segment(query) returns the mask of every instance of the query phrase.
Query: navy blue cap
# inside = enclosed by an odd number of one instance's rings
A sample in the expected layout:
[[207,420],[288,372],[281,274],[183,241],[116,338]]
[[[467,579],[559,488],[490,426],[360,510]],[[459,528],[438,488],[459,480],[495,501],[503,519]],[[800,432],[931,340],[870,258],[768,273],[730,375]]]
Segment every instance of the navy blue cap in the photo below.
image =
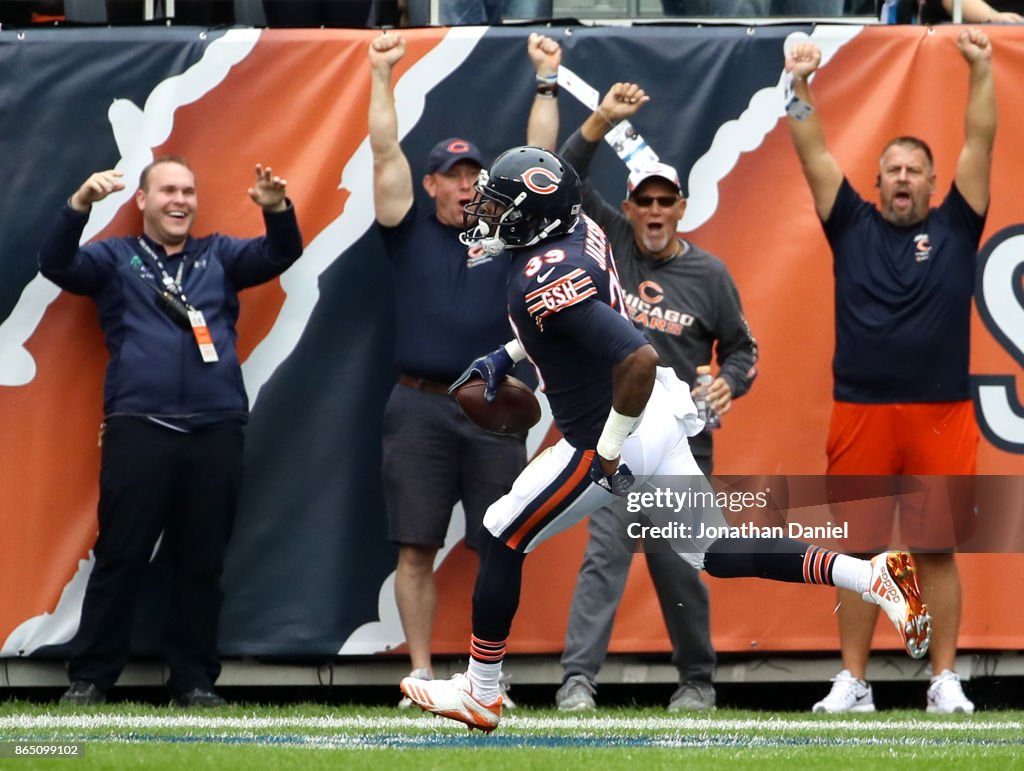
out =
[[451,137],[440,142],[432,149],[428,157],[426,168],[426,174],[444,173],[450,170],[453,165],[463,160],[471,161],[481,168],[484,166],[480,152],[476,146],[467,140],[456,137]]

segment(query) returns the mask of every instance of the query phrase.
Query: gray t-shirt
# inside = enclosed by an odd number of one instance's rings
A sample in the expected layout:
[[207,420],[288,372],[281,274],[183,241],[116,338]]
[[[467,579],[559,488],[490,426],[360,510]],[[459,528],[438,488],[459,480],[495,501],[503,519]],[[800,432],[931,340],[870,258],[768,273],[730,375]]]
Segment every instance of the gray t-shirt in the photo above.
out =
[[[738,291],[724,263],[713,255],[681,239],[685,251],[672,259],[658,261],[643,255],[637,246],[630,223],[618,207],[610,205],[588,182],[590,164],[599,143],[587,142],[577,130],[562,146],[559,154],[577,170],[583,182],[583,209],[605,230],[610,242],[624,293],[634,321],[641,325],[661,358],[661,365],[671,367],[682,380],[692,385],[697,366],[711,362],[713,354],[721,376],[730,384],[735,399],[748,391],[756,374],[757,344],[743,315]],[[706,430],[689,441],[695,457],[710,457],[712,453],[712,432]]]

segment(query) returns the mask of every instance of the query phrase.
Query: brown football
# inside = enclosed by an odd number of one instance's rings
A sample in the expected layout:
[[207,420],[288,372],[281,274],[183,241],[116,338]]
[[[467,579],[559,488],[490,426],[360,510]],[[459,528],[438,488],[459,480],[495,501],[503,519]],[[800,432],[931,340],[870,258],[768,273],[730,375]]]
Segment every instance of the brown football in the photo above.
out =
[[468,419],[485,430],[501,434],[516,434],[526,432],[540,420],[541,412],[539,403],[530,388],[520,380],[507,375],[500,385],[494,402],[487,402],[485,395],[485,384],[482,378],[475,377],[458,388],[454,393],[455,399]]

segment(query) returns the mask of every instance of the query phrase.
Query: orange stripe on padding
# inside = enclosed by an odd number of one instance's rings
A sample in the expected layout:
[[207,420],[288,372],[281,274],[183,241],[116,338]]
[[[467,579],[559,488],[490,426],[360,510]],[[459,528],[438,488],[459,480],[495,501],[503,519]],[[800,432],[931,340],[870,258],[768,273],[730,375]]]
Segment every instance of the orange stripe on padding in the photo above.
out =
[[588,472],[594,456],[594,450],[585,450],[580,462],[568,480],[551,496],[507,542],[509,547],[515,549],[532,529],[539,522],[568,496]]

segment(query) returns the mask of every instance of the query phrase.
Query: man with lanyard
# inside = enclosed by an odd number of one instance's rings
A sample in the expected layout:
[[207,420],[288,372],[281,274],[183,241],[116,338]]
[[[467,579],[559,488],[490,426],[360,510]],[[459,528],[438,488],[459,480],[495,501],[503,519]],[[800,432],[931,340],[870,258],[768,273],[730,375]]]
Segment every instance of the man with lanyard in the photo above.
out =
[[142,170],[135,200],[144,220],[142,236],[110,238],[79,247],[92,205],[125,188],[120,170],[95,172],[73,194],[48,233],[38,255],[42,274],[67,291],[95,299],[109,354],[104,391],[98,537],[69,668],[71,684],[61,701],[77,705],[102,703],[128,659],[133,612],[141,576],[160,538],[160,549],[169,550],[175,571],[164,644],[170,675],[167,685],[176,703],[186,706],[221,706],[225,701],[212,689],[220,670],[217,648],[217,628],[222,599],[219,581],[241,487],[244,427],[249,409],[235,344],[239,290],[271,280],[287,269],[303,252],[294,209],[285,197],[285,181],[259,165],[249,196],[262,210],[267,232],[263,238],[242,239],[216,234],[196,239],[191,234],[198,201],[194,174],[183,157],[162,155]]

